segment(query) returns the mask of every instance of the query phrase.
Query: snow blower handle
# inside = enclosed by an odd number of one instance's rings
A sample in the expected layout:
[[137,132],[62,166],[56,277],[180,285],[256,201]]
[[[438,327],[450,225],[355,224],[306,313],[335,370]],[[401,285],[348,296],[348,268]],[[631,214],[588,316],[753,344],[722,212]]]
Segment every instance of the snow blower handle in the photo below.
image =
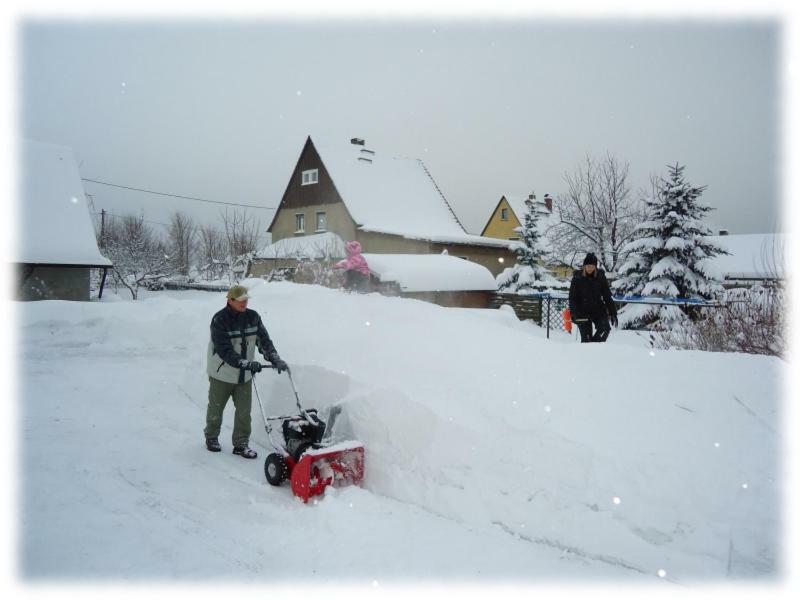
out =
[[255,377],[255,373],[254,371],[252,378],[253,383],[253,387],[255,390],[262,417],[268,436],[270,435],[270,429],[263,406],[258,388],[256,384]]
[[[318,423],[317,419],[313,414],[306,411],[302,406],[300,402],[299,395],[292,376],[291,371],[286,364],[286,372],[288,376],[296,399],[296,404],[300,413],[310,422],[315,425],[319,424]],[[264,365],[264,366],[269,368],[278,369],[274,364]]]

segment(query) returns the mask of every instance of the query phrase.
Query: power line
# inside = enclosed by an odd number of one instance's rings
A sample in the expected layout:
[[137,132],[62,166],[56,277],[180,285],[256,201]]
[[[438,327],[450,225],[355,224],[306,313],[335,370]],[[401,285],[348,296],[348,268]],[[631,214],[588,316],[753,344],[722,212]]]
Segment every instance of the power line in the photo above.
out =
[[275,210],[275,207],[267,207],[252,205],[218,201],[180,195],[161,192],[116,184],[87,178],[82,178],[82,180],[103,185],[125,189],[147,193],[183,199],[202,202],[250,208],[269,210]]
[[[142,220],[143,222],[151,224],[160,225],[166,227],[170,227],[170,225],[168,224],[146,220]],[[125,219],[125,216],[115,215],[111,213],[107,212],[104,214],[108,217],[119,219]],[[92,213],[96,215],[102,215],[101,211],[96,211]]]

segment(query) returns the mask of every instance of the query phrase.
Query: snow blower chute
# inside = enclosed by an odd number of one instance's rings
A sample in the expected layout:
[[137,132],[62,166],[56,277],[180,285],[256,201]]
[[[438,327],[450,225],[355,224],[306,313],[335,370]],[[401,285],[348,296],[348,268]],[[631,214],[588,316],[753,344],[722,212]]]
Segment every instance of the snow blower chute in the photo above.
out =
[[[287,370],[300,415],[267,417],[254,379],[254,387],[268,437],[275,451],[267,456],[264,466],[266,479],[271,485],[278,486],[290,478],[293,493],[307,503],[311,497],[323,494],[326,487],[331,486],[359,485],[364,479],[364,446],[360,442],[348,441],[332,444],[325,439],[326,423],[319,418],[317,409],[303,409],[291,373]],[[277,443],[273,437],[270,421],[282,421],[283,445]],[[261,365],[266,368],[275,368],[271,365]]]

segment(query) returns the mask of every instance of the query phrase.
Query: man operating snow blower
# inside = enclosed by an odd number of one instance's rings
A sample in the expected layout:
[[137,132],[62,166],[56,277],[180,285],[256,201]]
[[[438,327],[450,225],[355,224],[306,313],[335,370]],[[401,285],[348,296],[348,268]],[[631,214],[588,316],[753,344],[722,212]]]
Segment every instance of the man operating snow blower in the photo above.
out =
[[248,459],[256,459],[257,453],[249,447],[251,428],[252,374],[261,371],[262,365],[258,362],[253,361],[256,347],[265,358],[270,361],[278,373],[289,370],[287,364],[279,356],[257,312],[247,308],[248,296],[246,287],[235,285],[228,290],[226,306],[214,315],[211,322],[207,359],[207,371],[210,382],[205,430],[206,448],[212,452],[221,452],[221,446],[218,439],[221,428],[223,412],[229,398],[233,398],[235,409],[232,439],[233,453]]

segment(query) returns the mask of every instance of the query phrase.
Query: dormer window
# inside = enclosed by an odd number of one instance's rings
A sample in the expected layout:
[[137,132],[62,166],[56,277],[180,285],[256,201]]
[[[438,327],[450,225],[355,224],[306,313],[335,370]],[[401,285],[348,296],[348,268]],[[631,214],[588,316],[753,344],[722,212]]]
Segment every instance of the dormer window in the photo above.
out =
[[302,185],[309,185],[318,183],[318,169],[307,170],[302,172]]

